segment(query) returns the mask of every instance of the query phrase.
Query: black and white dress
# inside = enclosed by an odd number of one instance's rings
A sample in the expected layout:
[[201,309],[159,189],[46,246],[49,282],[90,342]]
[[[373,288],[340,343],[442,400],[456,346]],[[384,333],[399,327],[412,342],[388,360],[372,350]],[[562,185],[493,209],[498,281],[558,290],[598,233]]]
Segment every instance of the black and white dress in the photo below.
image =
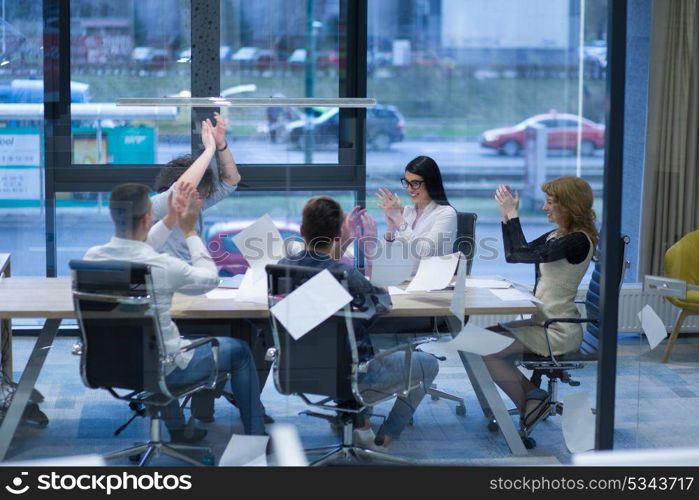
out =
[[[518,217],[502,224],[503,237],[506,260],[511,263],[534,263],[536,267],[536,282],[534,295],[543,302],[536,305],[537,311],[528,319],[512,321],[499,324],[511,333],[531,351],[540,355],[550,355],[543,326],[545,320],[553,318],[579,318],[580,314],[574,301],[581,281],[586,272],[594,253],[592,241],[586,233],[580,231],[558,236],[557,230],[551,231],[530,242],[526,241]],[[549,326],[548,331],[553,355],[559,355],[579,350],[582,342],[583,332],[581,324],[565,323],[559,323]]]

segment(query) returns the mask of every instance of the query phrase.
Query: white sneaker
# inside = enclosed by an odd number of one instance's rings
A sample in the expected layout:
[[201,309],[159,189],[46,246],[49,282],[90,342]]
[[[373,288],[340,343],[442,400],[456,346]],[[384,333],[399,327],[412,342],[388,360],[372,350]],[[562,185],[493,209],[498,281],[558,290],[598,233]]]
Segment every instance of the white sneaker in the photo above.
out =
[[353,438],[354,444],[360,447],[373,450],[376,445],[374,441],[375,441],[376,436],[372,428],[364,429],[357,429],[356,427],[353,431]]

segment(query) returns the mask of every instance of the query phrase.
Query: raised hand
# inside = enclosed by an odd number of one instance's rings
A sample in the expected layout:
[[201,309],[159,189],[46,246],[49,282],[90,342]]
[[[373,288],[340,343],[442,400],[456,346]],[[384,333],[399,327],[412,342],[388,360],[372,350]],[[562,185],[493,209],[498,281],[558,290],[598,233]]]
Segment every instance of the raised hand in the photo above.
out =
[[390,229],[394,228],[402,224],[402,213],[403,207],[397,194],[390,191],[384,188],[379,188],[376,194],[378,200],[374,203],[383,210],[386,222]]
[[360,220],[363,234],[359,239],[359,245],[365,255],[370,258],[375,257],[377,245],[377,234],[378,234],[376,222],[365,209],[360,216]]
[[228,121],[222,117],[218,112],[214,112],[215,126],[211,123],[210,118],[206,120],[211,128],[215,142],[216,148],[219,150],[223,149],[226,144],[226,129]]
[[203,145],[206,150],[215,150],[216,146],[216,139],[214,138],[213,127],[208,119],[202,122],[201,137]]
[[201,211],[202,201],[198,195],[196,188],[190,183],[185,182],[177,184],[177,199],[174,204],[178,207],[177,214],[177,223],[185,237],[188,237],[197,234],[195,228]]
[[514,218],[518,216],[519,198],[518,192],[515,192],[515,196],[513,197],[510,187],[507,185],[499,185],[499,186],[495,194],[495,199],[500,208],[501,214],[505,223],[509,218]]

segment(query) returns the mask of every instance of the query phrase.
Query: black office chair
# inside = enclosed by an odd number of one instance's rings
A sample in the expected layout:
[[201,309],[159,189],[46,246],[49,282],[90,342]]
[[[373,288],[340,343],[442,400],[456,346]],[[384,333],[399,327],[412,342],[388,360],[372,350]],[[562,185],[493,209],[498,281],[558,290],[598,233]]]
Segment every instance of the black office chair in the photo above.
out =
[[[343,429],[343,442],[335,446],[305,450],[309,453],[325,453],[310,465],[324,465],[340,460],[346,461],[368,459],[397,464],[407,464],[409,460],[359,447],[353,441],[353,431],[357,415],[369,407],[388,400],[419,386],[420,382],[412,382],[409,369],[404,384],[380,395],[361,393],[359,386],[359,373],[366,372],[373,360],[401,351],[405,353],[407,367],[415,344],[407,344],[375,354],[371,360],[360,362],[354,328],[354,319],[351,302],[299,339],[295,341],[282,324],[271,315],[271,326],[275,347],[268,350],[267,360],[273,361],[273,374],[275,386],[281,394],[298,396],[308,405],[316,409],[327,411],[332,414],[305,412],[305,414],[333,421],[336,413],[340,415]],[[323,270],[298,266],[266,265],[270,308],[308,280]],[[334,272],[333,276],[347,289],[347,274]],[[312,401],[311,396],[321,396],[320,400]]]
[[475,236],[475,229],[477,218],[477,213],[461,212],[457,212],[457,238],[453,246],[453,252],[459,251],[465,255],[467,260],[467,275],[470,275],[477,246]]
[[[599,326],[600,312],[600,265],[599,260],[595,263],[585,300],[575,302],[585,304],[586,318],[553,318],[546,321],[544,325],[549,351],[549,356],[541,356],[531,353],[525,353],[519,364],[527,370],[532,370],[531,382],[540,388],[543,375],[548,378],[547,392],[551,395],[548,412],[543,413],[541,417],[528,427],[520,427],[520,434],[526,447],[530,449],[536,446],[536,442],[529,436],[537,424],[550,416],[563,414],[563,404],[558,399],[558,381],[562,382],[574,387],[579,386],[580,382],[572,378],[569,371],[583,368],[588,364],[598,361]],[[578,352],[555,356],[553,355],[548,337],[548,327],[556,323],[577,323],[586,325],[580,350]],[[625,271],[630,265],[626,258],[627,247],[630,241],[629,237],[625,235],[621,237],[622,251],[620,260],[618,264],[620,268],[620,289]],[[494,419],[490,421],[489,427],[492,431],[497,430],[497,423]],[[518,414],[519,410],[510,410],[510,414]]]
[[[467,264],[467,275],[470,275],[476,250],[475,228],[477,217],[477,213],[457,212],[457,237],[453,245],[453,252],[460,252],[465,255]],[[464,399],[455,395],[438,390],[435,383],[426,391],[434,402],[442,398],[458,403],[455,409],[457,415],[465,415],[466,411]],[[452,317],[447,320],[447,328],[452,329],[451,321],[457,322],[457,319]],[[434,318],[435,331],[436,330],[441,318]],[[469,318],[465,317],[465,324]],[[437,358],[441,360],[446,359],[442,357]]]
[[[213,464],[213,455],[208,447],[179,444],[161,441],[161,411],[169,403],[199,390],[212,388],[217,376],[218,341],[214,338],[199,339],[171,354],[166,354],[157,309],[150,267],[142,264],[116,261],[86,261],[74,260],[69,263],[72,271],[72,295],[81,333],[81,342],[73,351],[81,356],[80,369],[83,382],[87,387],[106,389],[113,397],[129,402],[134,411],[142,405],[151,420],[149,441],[125,450],[107,454],[104,458],[108,460],[127,456],[139,460],[139,466],[146,466],[153,457],[162,454],[176,458],[192,465]],[[174,387],[166,382],[166,370],[174,364],[176,355],[201,347],[211,343],[213,358],[210,373],[195,382]],[[198,462],[178,450],[204,452],[204,461]],[[127,391],[121,395],[117,390]]]

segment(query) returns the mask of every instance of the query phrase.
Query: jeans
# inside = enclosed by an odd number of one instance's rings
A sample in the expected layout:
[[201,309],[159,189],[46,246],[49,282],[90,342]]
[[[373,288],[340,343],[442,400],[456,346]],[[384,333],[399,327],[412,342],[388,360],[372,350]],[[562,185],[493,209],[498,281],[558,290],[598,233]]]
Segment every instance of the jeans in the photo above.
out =
[[[255,365],[250,349],[246,343],[238,339],[223,337],[216,337],[219,343],[218,362],[218,372],[230,372],[231,391],[236,397],[244,428],[246,434],[260,435],[265,433],[263,416],[264,410],[260,401],[260,388]],[[193,357],[185,369],[177,368],[166,377],[167,384],[184,384],[198,380],[210,372],[212,365],[212,353],[210,343],[193,350]],[[163,411],[163,419],[168,429],[173,430],[184,428],[184,416],[177,400],[173,400]]]
[[[412,368],[411,377],[411,382],[421,381],[423,385],[410,391],[407,396],[398,396],[387,418],[382,427],[382,433],[393,438],[398,438],[419,405],[426,393],[425,389],[430,387],[439,370],[437,359],[430,354],[421,352],[413,352],[411,364]],[[407,379],[407,366],[404,352],[396,352],[385,357],[371,359],[367,372],[359,375],[359,391],[369,404],[373,400],[404,387]]]

